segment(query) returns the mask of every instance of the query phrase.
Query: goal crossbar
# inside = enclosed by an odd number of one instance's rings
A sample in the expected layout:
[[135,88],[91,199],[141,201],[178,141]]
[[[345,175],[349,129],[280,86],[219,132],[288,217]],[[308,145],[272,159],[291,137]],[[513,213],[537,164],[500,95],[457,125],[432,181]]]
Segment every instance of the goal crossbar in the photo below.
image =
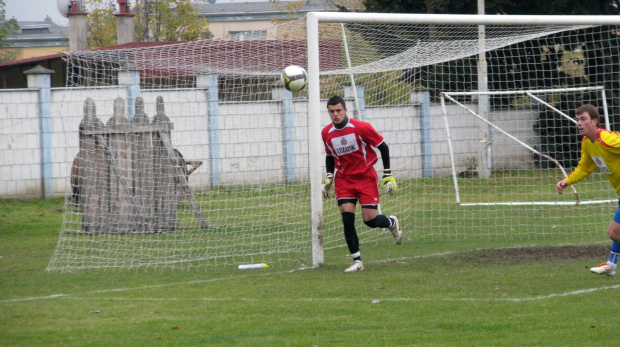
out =
[[323,23],[379,23],[402,24],[442,24],[449,23],[452,25],[616,25],[620,24],[620,18],[617,16],[605,15],[601,16],[551,15],[470,15],[444,14],[398,14],[376,13],[310,12],[307,19]]

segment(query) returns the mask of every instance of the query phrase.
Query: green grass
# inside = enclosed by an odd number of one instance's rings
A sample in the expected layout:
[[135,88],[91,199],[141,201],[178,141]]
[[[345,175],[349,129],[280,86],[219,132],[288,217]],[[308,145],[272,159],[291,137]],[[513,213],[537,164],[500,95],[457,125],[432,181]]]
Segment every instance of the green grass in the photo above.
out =
[[[275,266],[267,270],[239,271],[228,267],[180,271],[149,269],[84,271],[76,273],[46,273],[45,269],[53,255],[62,221],[62,199],[25,201],[0,199],[0,346],[13,346],[310,346],[596,346],[613,344],[618,335],[615,312],[619,309],[620,285],[617,280],[590,274],[585,268],[605,259],[608,242],[603,229],[599,235],[590,233],[575,238],[533,237],[515,241],[499,237],[441,238],[437,240],[412,235],[400,246],[391,245],[375,233],[362,238],[366,271],[346,275],[342,271],[349,263],[344,247],[326,251],[326,264],[320,268],[292,271]],[[572,243],[591,252],[573,256],[562,256],[558,245]],[[497,248],[517,245],[528,247],[522,251],[498,252]]]
[[[226,266],[232,268],[244,263],[263,262],[296,268],[311,263],[310,235],[311,231],[308,184],[254,186],[223,186],[212,189],[195,190],[194,194],[202,216],[211,228],[201,228],[194,208],[186,200],[178,206],[179,228],[163,228],[162,233],[136,232],[103,232],[83,233],[82,214],[75,209],[66,213],[56,253],[50,269],[63,272],[91,268],[161,267],[176,268],[204,267],[209,268]],[[404,230],[406,240],[415,242],[431,240],[429,247],[448,241],[452,250],[525,244],[535,241],[538,245],[597,241],[616,207],[615,203],[575,205],[575,197],[571,194],[557,195],[554,184],[561,172],[554,170],[514,170],[494,172],[490,178],[459,179],[459,190],[462,202],[491,203],[498,202],[565,201],[573,205],[529,205],[513,206],[499,205],[457,206],[452,177],[419,178],[399,180],[399,191],[397,195],[381,198],[383,213],[397,215]],[[326,249],[344,248],[341,217],[337,211],[335,200],[324,202],[323,241]],[[358,216],[356,224],[362,242],[382,250],[379,260],[400,256],[391,246],[390,239],[380,231],[369,229]],[[578,185],[581,197],[600,200],[613,194],[604,178],[596,176]],[[102,220],[114,219],[105,215]]]

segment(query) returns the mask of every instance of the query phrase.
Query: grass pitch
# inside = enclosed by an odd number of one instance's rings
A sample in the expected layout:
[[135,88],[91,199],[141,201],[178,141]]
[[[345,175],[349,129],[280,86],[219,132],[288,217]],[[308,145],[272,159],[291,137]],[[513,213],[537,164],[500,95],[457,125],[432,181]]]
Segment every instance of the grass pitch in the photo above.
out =
[[593,275],[586,269],[607,258],[609,244],[604,230],[598,235],[563,240],[543,238],[539,241],[524,241],[520,244],[507,240],[429,240],[412,236],[399,246],[367,238],[361,240],[366,268],[363,272],[347,274],[342,271],[351,262],[344,247],[326,251],[326,265],[315,269],[281,270],[276,267],[265,270],[240,271],[227,268],[197,271],[143,270],[86,271],[75,273],[45,273],[55,247],[62,221],[62,199],[24,201],[0,199],[0,346],[112,346],[352,346],[499,346],[587,346],[606,345],[618,339],[617,326],[614,314],[619,308],[620,284],[616,279]]

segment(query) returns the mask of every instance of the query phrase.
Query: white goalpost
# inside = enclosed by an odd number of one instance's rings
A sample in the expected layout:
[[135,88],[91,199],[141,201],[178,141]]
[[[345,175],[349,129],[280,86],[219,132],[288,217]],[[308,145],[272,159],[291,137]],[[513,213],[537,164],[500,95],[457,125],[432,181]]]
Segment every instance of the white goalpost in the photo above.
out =
[[[370,122],[384,137],[390,148],[392,170],[400,188],[395,196],[381,196],[382,212],[397,215],[405,234],[404,245],[422,240],[588,240],[605,228],[614,206],[605,202],[617,199],[600,173],[575,186],[578,194],[555,195],[555,183],[574,167],[579,154],[579,139],[571,122],[573,110],[582,103],[592,103],[609,113],[604,124],[613,130],[620,112],[620,88],[616,79],[619,20],[616,16],[492,16],[336,13],[321,12],[245,36],[257,39],[246,41],[199,41],[130,48],[67,53],[67,88],[54,89],[52,110],[55,168],[63,174],[55,181],[59,191],[67,192],[62,230],[47,271],[67,272],[94,269],[236,269],[239,264],[266,263],[271,269],[308,267],[336,261],[335,254],[346,252],[336,200],[323,200],[320,188],[326,168],[319,130],[330,122],[324,101],[335,94],[345,98],[350,116]],[[280,72],[288,65],[301,65],[308,71],[308,87],[293,94],[280,86]],[[385,231],[367,228],[358,216],[356,226],[361,242],[392,248],[394,243]],[[486,54],[487,75],[480,78],[479,53]],[[9,124],[25,124],[17,113]],[[488,96],[488,111],[480,99]],[[484,25],[485,34],[480,37],[479,25]],[[479,86],[479,80],[488,80],[488,86]],[[12,134],[27,133],[12,127]]]
[[[617,199],[607,199],[581,200],[578,192],[574,185],[570,186],[575,201],[559,201],[553,194],[549,194],[546,201],[536,201],[541,198],[527,193],[523,201],[501,201],[485,202],[462,202],[458,183],[460,174],[465,178],[473,178],[481,173],[477,171],[464,171],[458,174],[453,141],[450,135],[449,116],[446,105],[446,99],[473,116],[478,120],[496,131],[498,137],[503,136],[526,149],[533,155],[540,157],[540,160],[548,160],[556,169],[561,171],[562,178],[569,175],[561,163],[548,154],[544,153],[534,147],[540,147],[540,143],[531,144],[532,137],[522,140],[514,136],[491,121],[480,115],[467,106],[455,99],[460,96],[478,96],[482,94],[490,96],[504,95],[515,97],[525,96],[534,102],[551,111],[558,116],[576,125],[575,120],[543,99],[551,98],[561,94],[570,97],[572,93],[586,93],[592,91],[597,93],[596,97],[586,103],[602,104],[603,120],[606,129],[610,130],[609,117],[604,86],[597,87],[563,88],[540,90],[516,91],[457,92],[448,92],[440,94],[440,98],[446,130],[456,200],[456,204],[462,206],[503,205],[549,205],[594,204],[617,202]],[[521,125],[529,125],[533,117],[522,110],[514,113],[503,111],[499,121],[511,127],[512,131],[523,133]],[[496,161],[492,171],[501,170],[505,172],[515,169],[523,169],[532,170],[528,158],[514,160],[509,164],[510,156],[515,157],[514,153],[509,153],[495,160],[490,157],[490,162]],[[550,181],[558,178],[558,173],[551,170],[541,170],[539,175],[536,179],[542,181],[544,176],[551,173]],[[516,185],[521,178],[517,175],[505,175],[503,181],[511,185]],[[498,139],[492,142],[500,142],[504,148],[511,145]],[[488,184],[488,177],[482,177],[480,185]],[[486,153],[498,153],[502,150],[481,150]],[[484,141],[477,139],[487,147],[491,145],[490,141]],[[476,156],[472,154],[468,159],[475,160]],[[484,162],[480,158],[477,162]],[[497,185],[499,181],[491,183]],[[509,119],[513,117],[517,119]]]
[[[457,59],[507,46],[509,41],[518,37],[513,43],[530,38],[534,39],[545,35],[563,31],[570,27],[576,28],[594,25],[618,25],[618,19],[611,16],[588,17],[584,16],[482,16],[460,15],[424,15],[348,13],[309,13],[308,18],[308,35],[309,105],[310,127],[318,131],[320,125],[318,118],[312,116],[320,114],[321,86],[322,69],[318,58],[320,54],[321,26],[330,23],[348,23],[351,27],[367,25],[377,32],[377,27],[390,25],[401,26],[417,33],[409,35],[411,47],[376,62],[346,68],[348,73],[364,73],[370,65],[378,71],[388,71],[392,66],[400,64],[401,68],[414,68],[430,64],[441,64],[452,59]],[[312,194],[313,223],[314,239],[321,239],[321,202],[318,194]],[[452,174],[454,178],[454,188],[456,192],[457,205],[462,206],[459,196],[459,190],[453,157],[452,143],[449,139]],[[313,191],[318,190],[318,184],[321,173],[318,169],[311,171],[311,184],[315,184]],[[411,177],[411,168],[404,165],[394,170],[402,177]],[[431,35],[428,41],[419,40],[416,29],[421,27]],[[446,42],[433,39],[433,32],[449,32]],[[312,152],[315,148],[319,148],[318,143],[311,145],[311,159],[318,161],[321,155],[319,151]],[[516,206],[522,203],[510,202],[506,203],[492,203],[494,208],[501,205]],[[314,253],[315,264],[322,262],[322,253]],[[419,221],[407,220],[406,225],[412,229]],[[475,32],[479,25],[484,25],[486,33]],[[599,194],[601,192],[600,176],[595,185]],[[602,106],[607,113],[606,99],[603,92]],[[493,214],[497,211],[482,211],[480,215]],[[557,201],[548,204],[556,206],[565,204]],[[596,202],[614,201],[610,197]],[[473,205],[484,206],[488,203],[474,203]],[[556,174],[553,179],[557,180],[563,176]],[[486,217],[478,220],[482,226]],[[535,202],[527,203],[532,206],[539,205]],[[458,219],[459,212],[451,216]],[[505,227],[496,222],[495,227]],[[449,51],[445,55],[438,50]],[[449,138],[449,129],[446,122],[446,129]],[[444,107],[443,114],[448,115]],[[606,116],[607,126],[610,122]],[[566,174],[562,167],[562,175]],[[464,27],[468,29],[459,32]],[[527,144],[520,143],[528,148]],[[483,76],[484,81],[488,76]],[[437,174],[437,169],[432,174]]]

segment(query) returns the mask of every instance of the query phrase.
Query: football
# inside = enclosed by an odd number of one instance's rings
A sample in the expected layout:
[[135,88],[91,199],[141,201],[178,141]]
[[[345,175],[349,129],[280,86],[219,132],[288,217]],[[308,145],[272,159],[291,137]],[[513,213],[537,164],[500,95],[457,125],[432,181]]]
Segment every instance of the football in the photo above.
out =
[[307,73],[303,67],[296,65],[290,65],[283,70],[281,74],[281,80],[284,87],[288,90],[292,92],[297,92],[301,90],[306,86],[307,82]]

